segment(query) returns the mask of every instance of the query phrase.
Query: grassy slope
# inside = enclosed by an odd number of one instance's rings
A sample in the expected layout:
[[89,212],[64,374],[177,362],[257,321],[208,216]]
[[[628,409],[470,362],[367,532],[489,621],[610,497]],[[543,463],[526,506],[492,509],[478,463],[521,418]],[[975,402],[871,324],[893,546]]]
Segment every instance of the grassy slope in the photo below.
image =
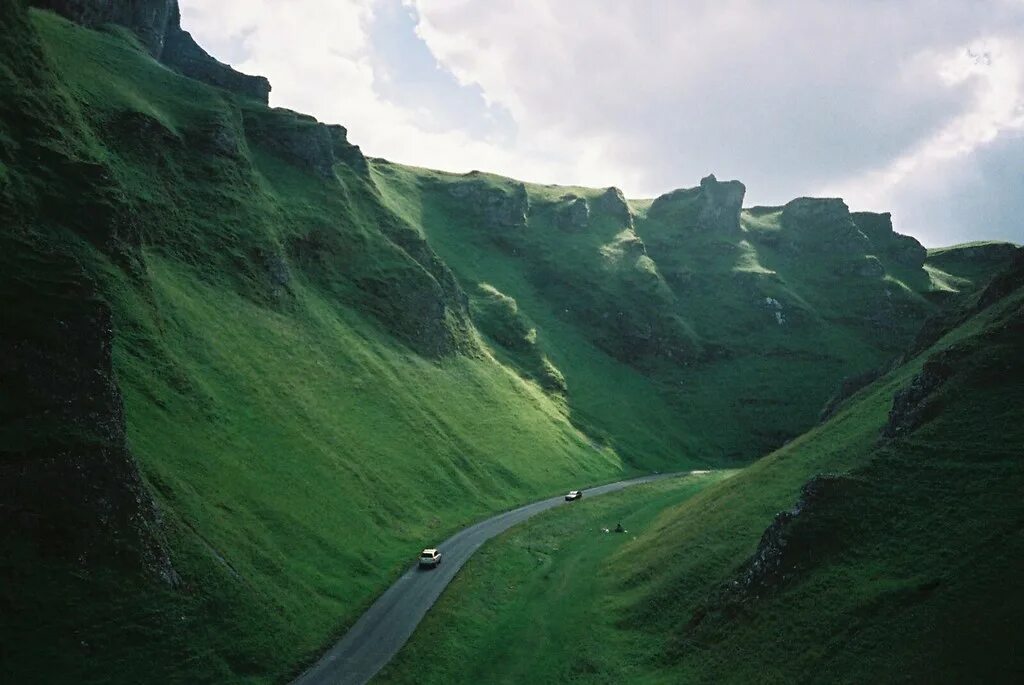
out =
[[[1024,523],[1021,396],[1024,391],[1019,332],[1024,289],[951,331],[930,349],[857,394],[834,418],[735,475],[664,511],[601,563],[597,578],[577,562],[586,558],[588,528],[574,528],[581,516],[561,512],[496,542],[418,633],[383,680],[389,682],[477,682],[482,673],[504,673],[471,654],[474,646],[499,644],[500,663],[529,672],[533,681],[614,682],[966,682],[1015,682],[1024,670],[1015,622],[1024,604],[1018,572],[1024,553],[1019,532]],[[808,525],[817,532],[804,567],[778,589],[728,605],[719,599],[750,555],[777,511],[790,509],[805,481],[819,473],[851,473],[855,490],[832,503]],[[952,347],[963,351],[956,375],[941,391],[938,414],[906,439],[879,442],[895,393],[919,373],[926,358]],[[564,631],[573,637],[537,642],[532,630],[558,621],[558,611],[540,620],[546,602],[558,608],[562,596],[574,598]],[[532,550],[546,550],[552,531],[576,536],[549,559]],[[573,642],[594,624],[593,642]],[[546,560],[542,571],[526,563],[536,557]],[[547,585],[551,577],[564,581],[555,591]]]
[[[570,507],[549,512],[487,544],[466,566],[417,630],[412,640],[376,680],[385,683],[431,683],[468,682],[509,683],[572,681],[581,675],[617,671],[622,683],[636,674],[619,657],[637,650],[637,642],[647,639],[641,632],[617,630],[615,598],[610,594],[618,583],[608,564],[613,555],[650,525],[660,511],[687,499],[701,490],[732,475],[728,470],[662,481],[591,500],[584,499]],[[607,532],[622,522],[626,536]]]
[[[740,236],[725,238],[675,226],[647,216],[649,202],[632,202],[635,230],[598,209],[602,191],[575,187],[524,185],[530,204],[525,227],[498,227],[470,211],[454,212],[452,193],[465,184],[480,184],[496,194],[514,192],[517,182],[486,174],[453,175],[376,161],[372,171],[387,203],[423,231],[431,245],[449,264],[471,298],[490,286],[514,299],[522,315],[535,327],[537,344],[564,376],[572,419],[592,434],[603,436],[627,457],[638,455],[670,461],[681,452],[705,465],[753,458],[808,429],[841,379],[887,364],[910,343],[922,319],[937,309],[934,292],[970,293],[1005,259],[979,264],[949,259],[924,269],[908,267],[882,254],[879,258],[886,272],[881,278],[838,277],[831,256],[792,252],[778,247],[779,212],[743,212]],[[684,352],[673,358],[645,355],[624,359],[639,343],[624,336],[651,321],[663,334],[675,336]],[[566,230],[558,221],[569,194],[590,202],[590,224],[584,229]],[[624,245],[646,243],[646,256],[630,255]],[[781,304],[782,324],[768,298]]]
[[[55,590],[70,570],[41,563],[20,593],[35,585],[40,601],[14,596],[14,610],[35,616],[9,642],[11,675],[24,683],[45,673],[47,678],[136,682],[155,670],[181,682],[279,681],[347,625],[423,544],[487,513],[583,482],[615,479],[629,470],[611,450],[597,449],[568,422],[560,402],[480,352],[429,359],[385,331],[360,303],[363,294],[349,279],[365,274],[382,282],[428,276],[378,226],[389,218],[364,180],[342,166],[340,186],[283,162],[243,134],[239,110],[251,106],[174,74],[139,53],[122,35],[89,32],[45,13],[32,14],[61,87],[84,124],[74,140],[107,170],[123,202],[133,207],[143,236],[135,264],[126,268],[102,251],[44,224],[36,227],[47,241],[66,243],[99,281],[115,313],[115,368],[125,399],[129,443],[163,511],[175,565],[186,585],[175,591],[100,573]],[[281,255],[310,235],[326,243],[334,275],[292,258],[284,285],[267,276],[264,255]],[[205,146],[212,130],[238,141],[240,155],[215,155]],[[74,613],[48,602],[76,605]]]

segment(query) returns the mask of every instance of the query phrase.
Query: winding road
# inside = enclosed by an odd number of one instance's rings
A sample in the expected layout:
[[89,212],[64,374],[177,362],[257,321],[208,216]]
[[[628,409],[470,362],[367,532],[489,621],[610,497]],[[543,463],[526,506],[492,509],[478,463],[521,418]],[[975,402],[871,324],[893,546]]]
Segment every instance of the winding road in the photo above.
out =
[[[414,565],[377,599],[344,636],[318,661],[294,681],[292,685],[362,685],[371,679],[405,644],[421,620],[462,566],[484,542],[539,513],[566,503],[563,495],[529,504],[482,521],[462,530],[440,544],[443,560],[436,569],[421,570]],[[588,488],[583,496],[587,499],[636,485],[683,474],[674,473],[647,476]]]

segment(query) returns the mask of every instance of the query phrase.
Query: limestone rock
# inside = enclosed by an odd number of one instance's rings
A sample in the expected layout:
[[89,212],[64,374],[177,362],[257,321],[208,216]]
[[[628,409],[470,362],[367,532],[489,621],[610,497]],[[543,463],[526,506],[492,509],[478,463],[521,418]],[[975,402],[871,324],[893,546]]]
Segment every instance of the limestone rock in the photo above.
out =
[[870,241],[856,226],[844,201],[839,198],[814,198],[802,197],[791,201],[784,206],[781,217],[782,230],[787,247],[793,251],[811,250],[842,259],[860,258],[870,251]]
[[563,230],[573,232],[583,231],[588,227],[590,218],[590,207],[586,199],[574,195],[570,195],[565,198],[568,202],[559,206],[556,220],[559,227]]
[[271,110],[247,111],[243,114],[246,134],[254,141],[270,149],[291,161],[325,179],[334,178],[334,165],[339,162],[347,163],[357,171],[365,173],[368,169],[367,162],[357,147],[348,143],[346,129],[340,126],[324,124],[309,116],[280,108]]
[[723,234],[738,233],[740,229],[740,214],[745,193],[745,186],[738,180],[720,182],[711,174],[701,180],[697,224],[700,229]]
[[485,225],[491,229],[525,228],[529,209],[529,200],[524,183],[513,183],[511,189],[476,179],[454,184],[449,187],[449,194],[465,203],[466,209],[478,214]]
[[597,198],[593,201],[593,210],[597,212],[608,214],[624,225],[632,227],[633,223],[632,215],[627,202],[622,191],[615,187],[609,187]]
[[746,187],[738,181],[719,182],[712,173],[701,180],[700,186],[696,188],[677,189],[656,198],[649,211],[649,216],[667,224],[690,230],[698,230],[713,234],[726,236],[738,234],[740,230],[740,215]]
[[858,228],[870,241],[874,254],[888,257],[901,264],[921,269],[927,256],[927,249],[912,237],[894,232],[890,213],[855,212],[850,215]]

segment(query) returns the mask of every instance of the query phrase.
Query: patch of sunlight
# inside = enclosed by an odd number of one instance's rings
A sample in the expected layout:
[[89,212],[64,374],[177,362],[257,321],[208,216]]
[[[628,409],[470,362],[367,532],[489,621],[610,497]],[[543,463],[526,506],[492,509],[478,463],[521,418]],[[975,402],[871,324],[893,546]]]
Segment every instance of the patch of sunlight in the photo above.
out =
[[741,240],[738,245],[741,252],[735,264],[732,269],[733,272],[757,273],[769,275],[774,275],[776,272],[763,266],[759,261],[757,253],[754,247],[746,240]]

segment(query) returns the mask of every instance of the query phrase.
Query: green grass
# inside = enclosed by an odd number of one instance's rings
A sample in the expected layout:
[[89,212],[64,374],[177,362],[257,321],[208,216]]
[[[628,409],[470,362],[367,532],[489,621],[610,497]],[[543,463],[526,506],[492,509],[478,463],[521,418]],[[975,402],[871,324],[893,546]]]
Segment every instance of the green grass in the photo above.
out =
[[[587,500],[543,514],[489,542],[470,560],[425,619],[411,640],[375,681],[386,683],[432,683],[467,682],[508,683],[576,681],[582,676],[593,682],[633,682],[635,658],[646,639],[642,633],[617,627],[616,576],[609,559],[649,527],[659,512],[732,475],[730,471],[718,471],[666,480]],[[628,531],[624,534],[611,533],[619,522]]]

